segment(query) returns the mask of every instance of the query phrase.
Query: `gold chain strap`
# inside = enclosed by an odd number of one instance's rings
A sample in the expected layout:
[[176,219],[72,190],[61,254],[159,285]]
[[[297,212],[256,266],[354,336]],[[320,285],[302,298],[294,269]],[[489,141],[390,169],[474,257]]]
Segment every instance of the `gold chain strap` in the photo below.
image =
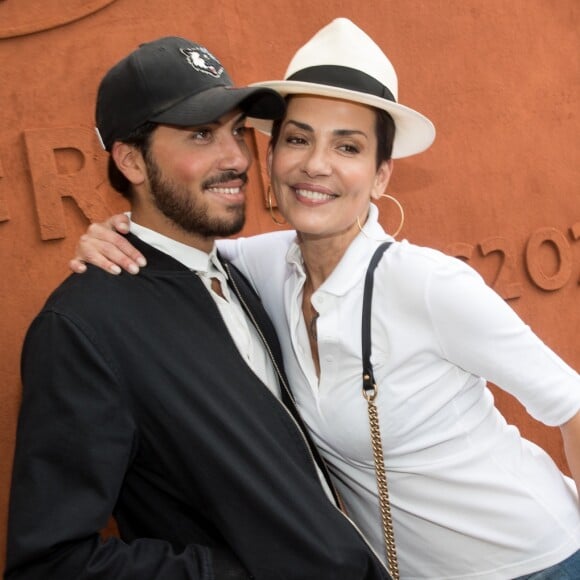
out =
[[[376,478],[379,496],[379,500],[381,519],[389,572],[393,580],[400,580],[397,557],[389,497],[381,436],[380,431],[379,418],[375,400],[378,390],[377,386],[375,383],[372,390],[363,389],[363,395],[367,401],[368,407],[368,412]],[[365,375],[365,381],[370,380],[370,376]]]

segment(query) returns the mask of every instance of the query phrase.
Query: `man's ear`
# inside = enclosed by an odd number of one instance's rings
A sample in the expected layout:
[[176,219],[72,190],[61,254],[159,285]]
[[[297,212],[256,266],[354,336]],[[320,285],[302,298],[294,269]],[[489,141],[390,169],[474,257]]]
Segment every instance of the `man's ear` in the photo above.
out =
[[141,152],[135,146],[118,141],[113,144],[111,151],[111,155],[117,167],[129,181],[134,185],[139,185],[143,183],[147,177],[146,168]]
[[371,193],[371,198],[377,200],[386,193],[386,189],[392,175],[393,169],[393,160],[389,159],[388,161],[383,161],[377,171],[374,184]]

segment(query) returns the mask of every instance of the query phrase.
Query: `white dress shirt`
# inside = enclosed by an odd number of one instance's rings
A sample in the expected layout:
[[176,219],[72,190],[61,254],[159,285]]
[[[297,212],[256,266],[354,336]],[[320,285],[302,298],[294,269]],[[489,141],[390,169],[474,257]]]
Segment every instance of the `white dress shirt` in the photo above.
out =
[[[215,245],[209,254],[185,244],[181,243],[143,226],[131,221],[130,226],[130,231],[146,243],[172,257],[197,274],[209,290],[232,337],[241,355],[252,370],[275,395],[280,399],[280,388],[273,365],[261,340],[254,326],[249,321],[234,292],[230,292],[227,282],[227,274],[217,257]],[[217,278],[220,282],[224,298],[220,296],[211,289],[211,278]]]

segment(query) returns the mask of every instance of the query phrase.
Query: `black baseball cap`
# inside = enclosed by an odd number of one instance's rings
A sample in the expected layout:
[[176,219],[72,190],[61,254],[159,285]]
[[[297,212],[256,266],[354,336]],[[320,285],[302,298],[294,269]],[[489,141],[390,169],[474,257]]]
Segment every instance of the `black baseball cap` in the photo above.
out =
[[282,117],[285,110],[284,100],[273,89],[258,87],[236,87],[218,59],[203,46],[179,37],[170,36],[158,39],[141,45],[109,70],[99,85],[96,108],[96,118],[97,130],[104,148],[109,151],[114,142],[128,137],[131,132],[147,121],[179,126],[195,126],[215,121],[231,110],[238,107],[250,117],[275,120]]

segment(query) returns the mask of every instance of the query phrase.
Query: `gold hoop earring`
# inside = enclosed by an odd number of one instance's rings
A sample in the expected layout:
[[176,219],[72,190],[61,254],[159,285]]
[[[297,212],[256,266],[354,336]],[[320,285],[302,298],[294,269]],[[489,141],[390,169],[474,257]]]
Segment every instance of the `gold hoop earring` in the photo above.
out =
[[403,227],[405,220],[405,215],[404,210],[400,202],[394,197],[388,194],[384,193],[379,196],[384,197],[390,200],[396,204],[400,212],[401,216],[401,220],[399,226],[396,230],[392,235],[394,239],[401,231]]
[[357,216],[356,221],[357,226],[362,235],[368,239],[370,239],[376,241],[384,241],[388,238],[380,238],[382,239],[372,237],[368,235],[365,231],[363,226],[361,225],[360,218],[361,217]]
[[272,205],[271,194],[271,185],[268,185],[267,192],[267,205],[270,215],[271,218],[274,223],[281,226],[282,225],[286,225],[288,221],[280,221],[276,219]]
[[[398,228],[392,236],[394,239],[399,234],[403,227],[405,219],[404,209],[398,200],[392,196],[387,194],[382,194],[378,197],[385,197],[393,201],[397,206],[401,214],[401,221]],[[361,224],[359,215],[356,219],[357,226],[359,230],[363,235],[369,239],[376,239],[369,236],[364,230],[364,228]],[[375,240],[378,241],[384,241],[382,240]]]

